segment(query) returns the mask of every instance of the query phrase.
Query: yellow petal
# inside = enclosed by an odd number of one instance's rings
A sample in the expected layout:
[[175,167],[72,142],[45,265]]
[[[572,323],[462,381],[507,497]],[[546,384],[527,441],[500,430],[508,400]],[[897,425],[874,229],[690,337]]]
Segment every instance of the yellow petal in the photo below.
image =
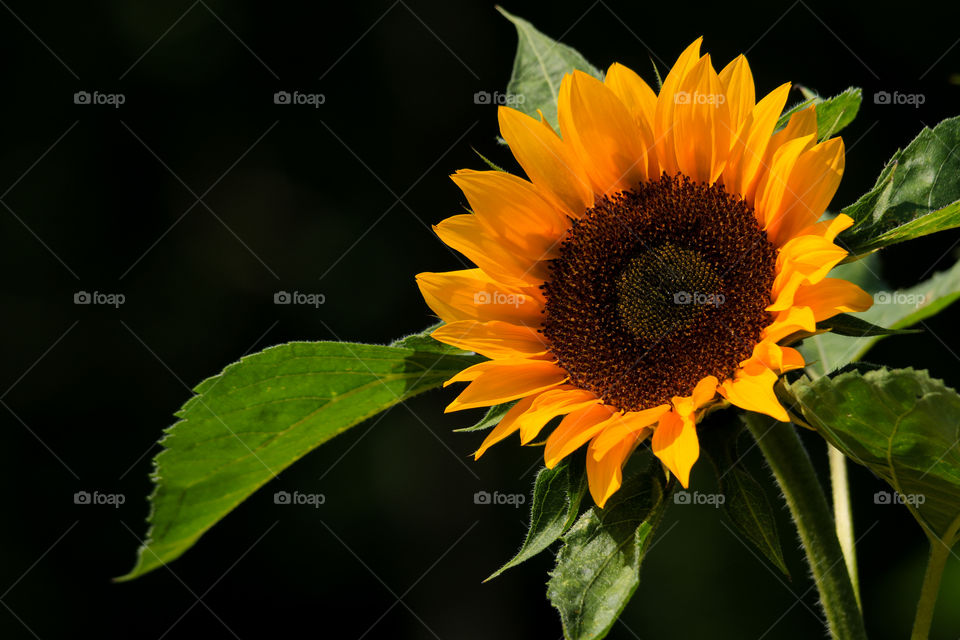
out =
[[498,321],[479,322],[468,320],[445,324],[431,333],[432,337],[441,342],[469,351],[473,351],[492,359],[527,357],[542,355],[547,353],[548,347],[543,336],[534,329]]
[[477,460],[493,445],[497,443],[519,429],[517,421],[519,417],[527,411],[533,402],[538,397],[536,394],[521,399],[506,413],[499,423],[486,437],[478,450],[474,453],[474,459]]
[[811,333],[816,331],[816,322],[812,310],[808,307],[792,307],[787,310],[778,314],[776,319],[761,332],[761,340],[774,342],[778,342],[790,335],[802,331]]
[[752,206],[754,202],[756,190],[760,180],[767,170],[764,160],[771,136],[787,99],[791,84],[786,83],[765,96],[754,108],[739,130],[737,139],[733,144],[728,162],[724,169],[723,179],[728,191],[739,194]]
[[729,107],[726,102],[726,96],[719,78],[712,66],[709,55],[704,55],[693,67],[681,83],[675,97],[677,101],[674,112],[674,135],[676,159],[679,170],[696,182],[705,182],[711,185],[721,175],[729,153],[731,136],[735,133],[732,129]]
[[619,441],[612,447],[607,449],[602,455],[598,455],[595,445],[597,438],[593,439],[587,452],[586,467],[590,492],[598,507],[603,508],[607,501],[620,487],[622,483],[622,468],[638,444],[649,434],[649,430],[643,430]]
[[553,362],[542,360],[518,359],[507,360],[491,360],[469,367],[446,382],[444,386],[457,382],[472,381],[467,387],[444,411],[449,412],[472,408],[491,406],[511,401],[555,387],[566,381],[567,373]]
[[777,375],[764,367],[760,373],[753,375],[739,375],[732,380],[725,381],[718,390],[729,402],[743,409],[765,414],[784,422],[789,420],[788,414],[776,397],[773,387],[777,380]]
[[659,93],[655,110],[653,131],[656,154],[661,170],[672,176],[679,171],[675,150],[674,135],[674,112],[676,105],[676,93],[681,83],[695,63],[699,60],[699,52],[702,41],[702,36],[691,44],[679,57],[664,80]]
[[594,456],[598,459],[606,454],[611,448],[625,439],[633,439],[644,430],[657,422],[663,414],[671,409],[670,404],[663,404],[646,410],[626,412],[620,419],[613,421],[595,438],[591,447]]
[[801,154],[797,159],[791,171],[780,205],[780,210],[775,213],[767,229],[770,241],[777,245],[781,245],[817,221],[826,209],[840,183],[845,167],[843,142],[841,138],[834,138],[817,145]]
[[589,391],[565,385],[541,393],[527,412],[519,419],[521,443],[525,445],[532,441],[551,420],[557,417],[602,402],[597,396]]
[[532,260],[548,260],[556,257],[555,249],[570,226],[570,220],[553,205],[543,198],[535,186],[526,180],[503,171],[484,171],[460,170],[451,177],[467,198],[470,208],[487,229]]
[[694,417],[690,415],[683,417],[672,410],[661,417],[658,425],[654,431],[651,444],[653,452],[678,480],[685,489],[689,486],[689,476],[693,465],[699,457],[700,450]]
[[545,121],[539,122],[523,113],[507,107],[500,107],[498,111],[501,133],[516,159],[532,182],[544,196],[566,213],[577,218],[593,204],[593,194],[590,183],[572,150],[556,134]]
[[860,312],[865,311],[873,305],[873,297],[856,284],[846,280],[834,278],[826,278],[815,284],[800,287],[794,298],[794,304],[811,308],[817,323],[841,313]]
[[641,139],[647,158],[647,176],[652,179],[659,176],[660,170],[655,151],[653,127],[654,115],[657,102],[656,94],[641,77],[627,67],[619,63],[615,63],[610,66],[604,80],[604,84],[612,90],[630,112],[640,130]]
[[544,454],[545,463],[548,468],[552,468],[561,460],[591,439],[605,427],[605,423],[610,420],[616,415],[608,405],[594,404],[570,413],[565,417],[547,439]]
[[757,191],[755,203],[755,211],[758,220],[765,230],[773,224],[779,224],[779,220],[775,219],[781,211],[781,204],[788,186],[790,174],[799,156],[814,143],[815,135],[810,135],[791,140],[782,145],[774,154],[769,166],[769,170],[761,180]]
[[731,124],[734,131],[738,130],[753,110],[755,106],[755,86],[752,74],[745,56],[740,55],[728,64],[719,74],[719,78],[724,88],[729,106],[731,118]]
[[479,269],[470,269],[441,273],[427,272],[416,275],[418,286],[427,304],[443,321],[449,323],[461,320],[474,320],[482,322],[499,320],[513,324],[535,328],[539,327],[542,321],[543,297],[536,287],[514,287],[505,285],[496,281]]
[[612,90],[628,109],[641,126],[645,127],[647,131],[652,131],[652,123],[657,101],[657,95],[641,77],[629,68],[619,63],[614,63],[609,67],[603,83]]
[[645,144],[640,129],[627,109],[614,93],[600,81],[580,71],[576,71],[563,77],[560,90],[558,118],[563,139],[574,149],[591,180],[595,193],[609,194],[633,188],[646,179],[647,161]]
[[443,242],[464,255],[495,280],[515,286],[539,285],[549,276],[548,263],[544,261],[534,261],[526,257],[515,247],[511,247],[495,236],[482,224],[477,216],[472,214],[461,214],[446,219],[434,226],[434,230]]
[[776,372],[782,373],[793,370],[803,368],[806,364],[802,355],[795,349],[778,345],[774,342],[767,340],[760,342],[755,346],[752,357],[741,365],[746,368],[750,367],[751,363],[755,362]]

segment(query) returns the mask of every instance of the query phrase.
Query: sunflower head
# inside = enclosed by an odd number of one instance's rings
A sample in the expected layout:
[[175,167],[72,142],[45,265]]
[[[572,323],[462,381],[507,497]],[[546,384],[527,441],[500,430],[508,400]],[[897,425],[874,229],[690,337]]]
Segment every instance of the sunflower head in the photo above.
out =
[[564,77],[558,95],[559,133],[547,123],[506,107],[499,108],[500,130],[527,179],[499,171],[460,171],[453,176],[473,212],[448,218],[434,228],[442,240],[474,262],[478,268],[417,276],[424,299],[445,324],[432,334],[437,340],[482,354],[490,359],[463,371],[446,383],[470,382],[447,411],[515,402],[474,455],[517,431],[522,444],[531,443],[554,418],[561,418],[545,440],[545,463],[550,468],[585,444],[590,493],[601,508],[621,484],[623,465],[637,446],[650,436],[653,452],[685,488],[700,451],[696,424],[705,411],[721,402],[788,420],[772,388],[780,374],[806,365],[800,353],[782,342],[799,332],[816,332],[816,323],[841,313],[868,309],[872,297],[850,282],[826,276],[848,253],[834,243],[838,233],[853,223],[845,214],[820,221],[841,180],[845,151],[840,137],[818,142],[815,105],[794,113],[782,129],[775,131],[791,85],[783,84],[758,101],[747,60],[741,55],[717,73],[699,38],[682,53],[656,93],[628,67],[613,63],[602,81],[578,71]]

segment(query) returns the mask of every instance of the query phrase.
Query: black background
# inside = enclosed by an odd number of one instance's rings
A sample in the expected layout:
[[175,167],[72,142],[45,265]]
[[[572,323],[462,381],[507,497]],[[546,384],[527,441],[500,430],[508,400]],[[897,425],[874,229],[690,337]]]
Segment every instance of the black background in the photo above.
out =
[[[504,89],[517,42],[513,27],[486,2],[225,3],[36,3],[8,0],[0,6],[3,122],[0,168],[4,335],[2,393],[4,431],[0,547],[0,624],[3,637],[283,637],[299,634],[333,638],[558,638],[560,622],[544,596],[549,553],[485,585],[480,581],[515,551],[525,531],[527,508],[473,504],[476,490],[528,493],[542,452],[505,442],[476,464],[468,458],[482,436],[450,433],[477,416],[441,414],[453,392],[432,392],[354,429],[302,460],[220,523],[179,561],[129,584],[109,581],[130,569],[144,524],[154,443],[195,384],[247,352],[292,339],[385,342],[432,322],[412,279],[419,271],[459,268],[461,262],[434,237],[428,226],[459,210],[464,199],[446,175],[461,167],[483,168],[471,147],[513,168],[507,150],[497,145],[495,107],[474,104],[474,92]],[[887,158],[921,129],[960,112],[958,9],[941,2],[911,2],[894,13],[840,3],[645,3],[604,0],[593,3],[520,3],[506,5],[603,68],[617,59],[651,79],[650,56],[664,68],[699,34],[718,67],[745,51],[762,93],[790,79],[831,95],[852,84],[864,87],[865,101],[857,122],[846,130],[847,172],[833,206],[848,204],[870,186]],[[640,587],[611,638],[823,638],[816,596],[783,508],[780,523],[792,579],[783,579],[728,529],[714,508],[673,508],[645,565]],[[925,542],[905,508],[874,505],[872,495],[884,485],[861,468],[851,468],[865,611],[872,638],[906,638],[924,563]],[[953,311],[928,323],[928,333],[881,342],[870,359],[894,366],[918,366],[960,385]],[[902,287],[951,264],[959,232],[948,232],[885,252],[882,275]],[[954,639],[960,631],[960,562],[952,558],[946,574],[933,637]],[[272,493],[280,489],[326,494],[320,509],[273,504]],[[323,307],[275,306],[272,295],[281,290],[325,294]],[[124,494],[122,507],[74,505],[73,494],[82,490]],[[73,305],[78,290],[124,294],[121,308]],[[276,90],[324,94],[321,108],[273,104]],[[124,94],[122,107],[73,104],[76,91]],[[924,94],[923,106],[873,104],[879,90]],[[823,441],[805,434],[817,464],[824,467]],[[693,482],[709,491],[712,473],[700,464]],[[745,463],[769,479],[754,451]]]

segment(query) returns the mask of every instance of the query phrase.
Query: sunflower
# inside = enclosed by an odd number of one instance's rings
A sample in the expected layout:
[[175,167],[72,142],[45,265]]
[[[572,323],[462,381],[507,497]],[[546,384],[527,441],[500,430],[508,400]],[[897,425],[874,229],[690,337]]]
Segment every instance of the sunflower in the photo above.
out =
[[789,337],[816,331],[816,323],[843,312],[867,310],[873,298],[853,283],[826,276],[848,254],[834,240],[853,220],[844,214],[821,220],[844,171],[844,144],[840,137],[818,142],[815,104],[794,113],[782,129],[774,131],[791,86],[783,84],[758,101],[748,61],[741,55],[717,73],[698,39],[682,53],[656,93],[632,70],[615,62],[601,81],[577,70],[563,78],[558,95],[559,135],[546,121],[500,106],[499,130],[528,179],[500,171],[459,171],[451,177],[464,193],[471,212],[445,219],[434,228],[443,242],[468,257],[478,268],[416,276],[423,297],[444,324],[432,333],[434,339],[490,358],[457,374],[446,383],[470,382],[446,411],[492,406],[516,401],[474,454],[478,459],[490,446],[517,431],[522,444],[531,444],[553,419],[563,417],[545,439],[544,459],[550,468],[585,444],[589,489],[601,508],[622,483],[622,467],[638,445],[650,436],[652,451],[685,488],[700,451],[696,424],[708,410],[728,404],[786,421],[789,417],[773,391],[779,374],[806,366],[800,352],[782,343]]

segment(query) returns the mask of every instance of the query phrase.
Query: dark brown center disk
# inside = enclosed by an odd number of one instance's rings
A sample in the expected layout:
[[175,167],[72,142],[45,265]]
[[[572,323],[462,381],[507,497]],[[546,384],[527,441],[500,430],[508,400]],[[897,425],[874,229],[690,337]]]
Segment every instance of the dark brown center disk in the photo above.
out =
[[551,265],[551,278],[543,287],[547,301],[542,331],[551,343],[551,351],[570,375],[571,384],[590,390],[618,409],[635,411],[666,403],[674,395],[689,395],[699,380],[711,374],[721,381],[731,376],[740,363],[750,356],[763,328],[773,320],[766,310],[775,275],[776,251],[758,224],[750,207],[740,198],[727,193],[722,186],[692,183],[686,176],[664,177],[639,185],[636,189],[600,199],[573,226]]

